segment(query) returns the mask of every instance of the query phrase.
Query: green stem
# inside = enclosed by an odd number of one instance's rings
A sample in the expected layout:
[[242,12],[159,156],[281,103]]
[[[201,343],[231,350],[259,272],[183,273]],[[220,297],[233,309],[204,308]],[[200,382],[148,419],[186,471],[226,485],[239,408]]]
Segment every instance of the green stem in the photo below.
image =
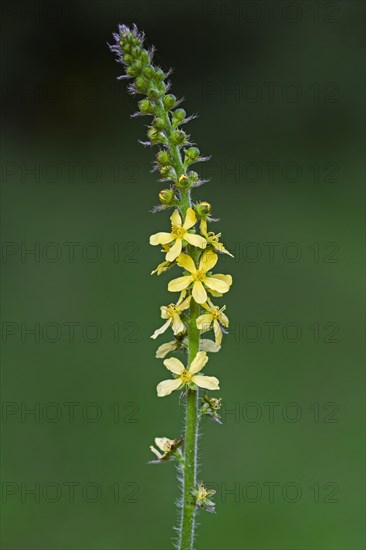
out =
[[[192,550],[194,541],[195,519],[195,506],[190,490],[196,486],[198,443],[198,427],[199,423],[198,408],[199,391],[198,390],[188,390],[186,401],[186,422],[185,431],[183,481],[183,494],[182,513],[180,529],[180,533],[179,550]],[[196,325],[196,320],[200,313],[200,306],[192,299],[190,305],[190,313],[188,323],[188,367],[199,350],[200,332]],[[182,191],[181,196],[181,205],[184,215],[186,210],[190,205],[190,196],[189,191]],[[197,265],[198,257],[198,253],[197,248],[190,246],[188,252]]]
[[[183,493],[182,514],[180,528],[179,550],[192,550],[194,539],[195,517],[195,506],[190,490],[196,486],[198,441],[198,426],[199,422],[198,407],[199,391],[198,390],[188,390],[186,401],[186,418],[184,452],[183,481]],[[188,367],[199,350],[200,332],[196,325],[196,320],[200,313],[200,306],[192,299],[190,305],[190,313],[188,323]],[[184,172],[184,168],[179,147],[170,143],[170,139],[172,127],[169,115],[164,112],[162,103],[160,103],[161,115],[165,118],[167,125],[165,132],[168,140],[168,145],[173,161],[178,179]],[[189,190],[182,190],[180,204],[184,218],[187,210],[191,205],[190,194]],[[196,247],[190,246],[188,252],[197,265],[198,259],[198,253]]]
[[[190,490],[196,486],[197,466],[198,436],[198,402],[199,394],[198,390],[189,390],[187,396],[186,419],[185,444],[185,458],[183,474],[183,505],[180,536],[180,550],[192,550],[194,539],[195,515],[195,506]],[[188,351],[189,357],[189,365],[199,350],[199,341],[200,333],[196,326],[196,320],[200,312],[200,306],[193,300],[191,300],[190,311],[190,316],[188,324],[188,339],[189,337]]]
[[[157,101],[157,106],[159,109],[159,116],[165,120],[166,124],[165,134],[167,139],[167,145],[169,149],[177,176],[177,178],[184,174],[184,167],[180,151],[180,147],[178,145],[174,145],[170,140],[173,129],[169,114],[165,110],[163,104],[161,100]],[[182,210],[183,216],[185,217],[187,209],[191,206],[190,195],[189,189],[186,191],[182,190],[180,194],[180,206]]]

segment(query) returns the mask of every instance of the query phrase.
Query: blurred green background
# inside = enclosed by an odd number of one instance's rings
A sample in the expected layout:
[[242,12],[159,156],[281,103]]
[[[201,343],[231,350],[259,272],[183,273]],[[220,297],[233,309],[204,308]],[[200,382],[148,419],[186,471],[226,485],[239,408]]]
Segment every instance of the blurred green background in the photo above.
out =
[[209,374],[220,376],[224,406],[222,426],[207,422],[202,425],[200,478],[216,487],[217,515],[199,514],[198,550],[361,550],[364,546],[363,453],[364,415],[363,340],[363,235],[364,7],[360,1],[312,2],[89,1],[71,2],[3,2],[3,103],[2,191],[3,203],[2,424],[2,549],[7,550],[164,550],[171,547],[178,492],[173,465],[148,466],[154,436],[178,437],[183,427],[183,411],[175,396],[157,400],[154,386],[167,375],[164,366],[154,356],[157,345],[149,337],[160,324],[159,306],[172,300],[166,289],[169,276],[150,278],[150,271],[160,260],[160,251],[148,245],[148,235],[168,227],[168,214],[150,214],[161,186],[150,171],[154,153],[136,142],[145,138],[146,119],[130,119],[136,101],[116,79],[121,70],[106,46],[119,23],[137,23],[157,49],[156,61],[165,68],[173,67],[173,92],[186,98],[185,109],[200,116],[188,126],[193,139],[212,160],[199,169],[211,182],[195,191],[195,198],[212,201],[224,242],[235,254],[235,260],[222,259],[220,271],[233,273],[234,285],[225,301],[232,326],[221,353],[210,355]]

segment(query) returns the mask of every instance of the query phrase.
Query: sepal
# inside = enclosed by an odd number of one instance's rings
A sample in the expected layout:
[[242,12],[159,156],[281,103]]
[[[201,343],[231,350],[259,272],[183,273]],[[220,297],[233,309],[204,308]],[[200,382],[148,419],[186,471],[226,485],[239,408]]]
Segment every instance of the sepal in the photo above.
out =
[[210,417],[212,421],[222,424],[220,415],[219,414],[222,404],[222,398],[212,398],[205,394],[201,397],[201,405],[199,411],[200,416],[206,415]]

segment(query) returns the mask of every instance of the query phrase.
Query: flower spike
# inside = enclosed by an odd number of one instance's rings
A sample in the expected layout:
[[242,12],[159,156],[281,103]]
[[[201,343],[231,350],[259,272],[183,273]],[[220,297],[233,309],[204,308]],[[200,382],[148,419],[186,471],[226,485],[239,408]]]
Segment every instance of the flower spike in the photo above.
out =
[[[204,375],[203,370],[208,360],[208,353],[217,353],[221,348],[223,337],[229,324],[225,306],[213,304],[212,299],[221,297],[232,288],[232,275],[212,272],[219,259],[219,254],[231,255],[221,241],[221,233],[215,233],[209,229],[208,224],[218,220],[211,217],[211,204],[204,200],[193,201],[192,192],[206,181],[191,167],[211,158],[203,155],[184,128],[196,115],[189,115],[180,105],[182,101],[171,92],[170,71],[165,71],[154,63],[154,48],[146,48],[144,44],[145,36],[136,26],[119,25],[117,32],[113,34],[115,43],[109,47],[123,68],[123,73],[118,79],[128,79],[128,92],[138,96],[138,110],[132,117],[150,116],[147,128],[147,139],[141,142],[144,146],[157,147],[153,162],[153,171],[158,173],[160,183],[159,204],[152,209],[153,213],[170,211],[170,229],[150,235],[151,246],[159,246],[165,256],[151,273],[161,276],[173,269],[181,270],[168,283],[168,291],[181,293],[177,302],[161,306],[160,311],[164,324],[153,332],[152,339],[168,331],[172,331],[173,338],[157,347],[156,356],[172,374],[172,378],[160,382],[157,386],[157,395],[164,398],[177,390],[183,390],[185,409],[185,436],[176,440],[158,436],[150,449],[155,456],[154,463],[177,462],[182,492],[180,521],[177,529],[178,537],[177,548],[184,550],[193,548],[196,522],[194,517],[199,510],[213,512],[215,506],[211,498],[214,492],[197,480],[198,430],[201,417],[207,414],[215,423],[220,423],[219,410],[221,406],[221,398],[212,397],[209,392],[219,390],[219,378]],[[182,360],[170,355],[180,353]]]

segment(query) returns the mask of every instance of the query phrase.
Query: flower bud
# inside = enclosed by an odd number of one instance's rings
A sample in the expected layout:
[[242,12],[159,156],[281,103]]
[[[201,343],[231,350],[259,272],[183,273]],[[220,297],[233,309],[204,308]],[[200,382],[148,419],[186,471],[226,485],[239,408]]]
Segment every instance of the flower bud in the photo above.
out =
[[139,48],[135,46],[134,45],[131,49],[131,54],[134,58],[138,57],[138,56],[140,52],[140,48]]
[[162,82],[164,80],[165,76],[164,72],[160,69],[156,69],[158,70],[155,70],[154,79],[157,82]]
[[147,134],[152,144],[157,144],[165,142],[165,137],[162,133],[158,131],[153,127],[152,127],[148,130]]
[[124,53],[126,53],[130,52],[131,48],[130,44],[126,43],[126,42],[121,40],[119,43],[120,48],[122,49]]
[[154,73],[154,69],[153,66],[149,65],[148,66],[144,68],[143,73],[146,78],[151,79]]
[[195,205],[194,209],[199,219],[204,219],[207,217],[211,210],[211,204],[205,201],[204,201]]
[[141,99],[138,104],[140,112],[144,113],[149,114],[153,113],[154,109],[154,108],[148,99]]
[[148,87],[146,80],[142,77],[138,77],[135,82],[135,88],[137,92],[143,94],[147,93]]
[[169,166],[162,166],[159,171],[163,178],[167,178],[169,174],[170,171]]
[[166,123],[164,119],[159,117],[153,120],[153,126],[158,130],[162,130],[166,127]]
[[140,53],[141,49],[136,46],[138,45],[131,41],[132,46],[131,51],[131,55],[134,57],[138,57]]
[[164,189],[160,191],[159,196],[160,203],[164,205],[168,205],[172,204],[174,197],[174,191],[170,189]]
[[176,174],[174,169],[170,166],[162,166],[160,169],[160,173],[162,177],[166,180],[170,180],[175,181],[176,179]]
[[172,132],[171,136],[171,140],[174,145],[181,145],[185,143],[187,139],[186,133],[184,131],[180,130],[176,130]]
[[167,94],[163,99],[163,103],[165,108],[168,110],[172,109],[176,104],[177,102],[176,97],[172,94]]
[[148,92],[148,96],[150,100],[154,100],[158,99],[162,95],[160,91],[156,88],[150,88],[150,89]]
[[199,176],[197,172],[193,171],[189,171],[188,174],[188,178],[191,186],[194,186],[199,180]]
[[167,84],[163,81],[156,83],[156,87],[159,92],[161,95],[161,96],[165,94],[167,90],[168,87]]
[[174,127],[178,126],[185,120],[186,116],[186,111],[183,109],[176,109],[172,114],[172,123]]
[[180,176],[178,181],[177,184],[176,184],[179,189],[183,189],[184,190],[189,188],[190,186],[189,178],[185,174]]
[[185,164],[188,165],[195,162],[199,158],[200,152],[200,150],[196,147],[191,147],[185,150]]
[[143,67],[143,66],[140,60],[137,60],[133,63],[133,67],[137,73],[138,74],[140,73]]
[[150,62],[150,57],[148,52],[144,49],[140,51],[140,59],[145,65]]
[[131,65],[127,67],[126,72],[129,76],[136,77],[138,75],[138,71],[136,69],[133,65]]
[[171,162],[171,158],[169,152],[164,150],[162,150],[158,152],[156,156],[156,159],[159,165],[164,166],[166,166],[170,164]]

